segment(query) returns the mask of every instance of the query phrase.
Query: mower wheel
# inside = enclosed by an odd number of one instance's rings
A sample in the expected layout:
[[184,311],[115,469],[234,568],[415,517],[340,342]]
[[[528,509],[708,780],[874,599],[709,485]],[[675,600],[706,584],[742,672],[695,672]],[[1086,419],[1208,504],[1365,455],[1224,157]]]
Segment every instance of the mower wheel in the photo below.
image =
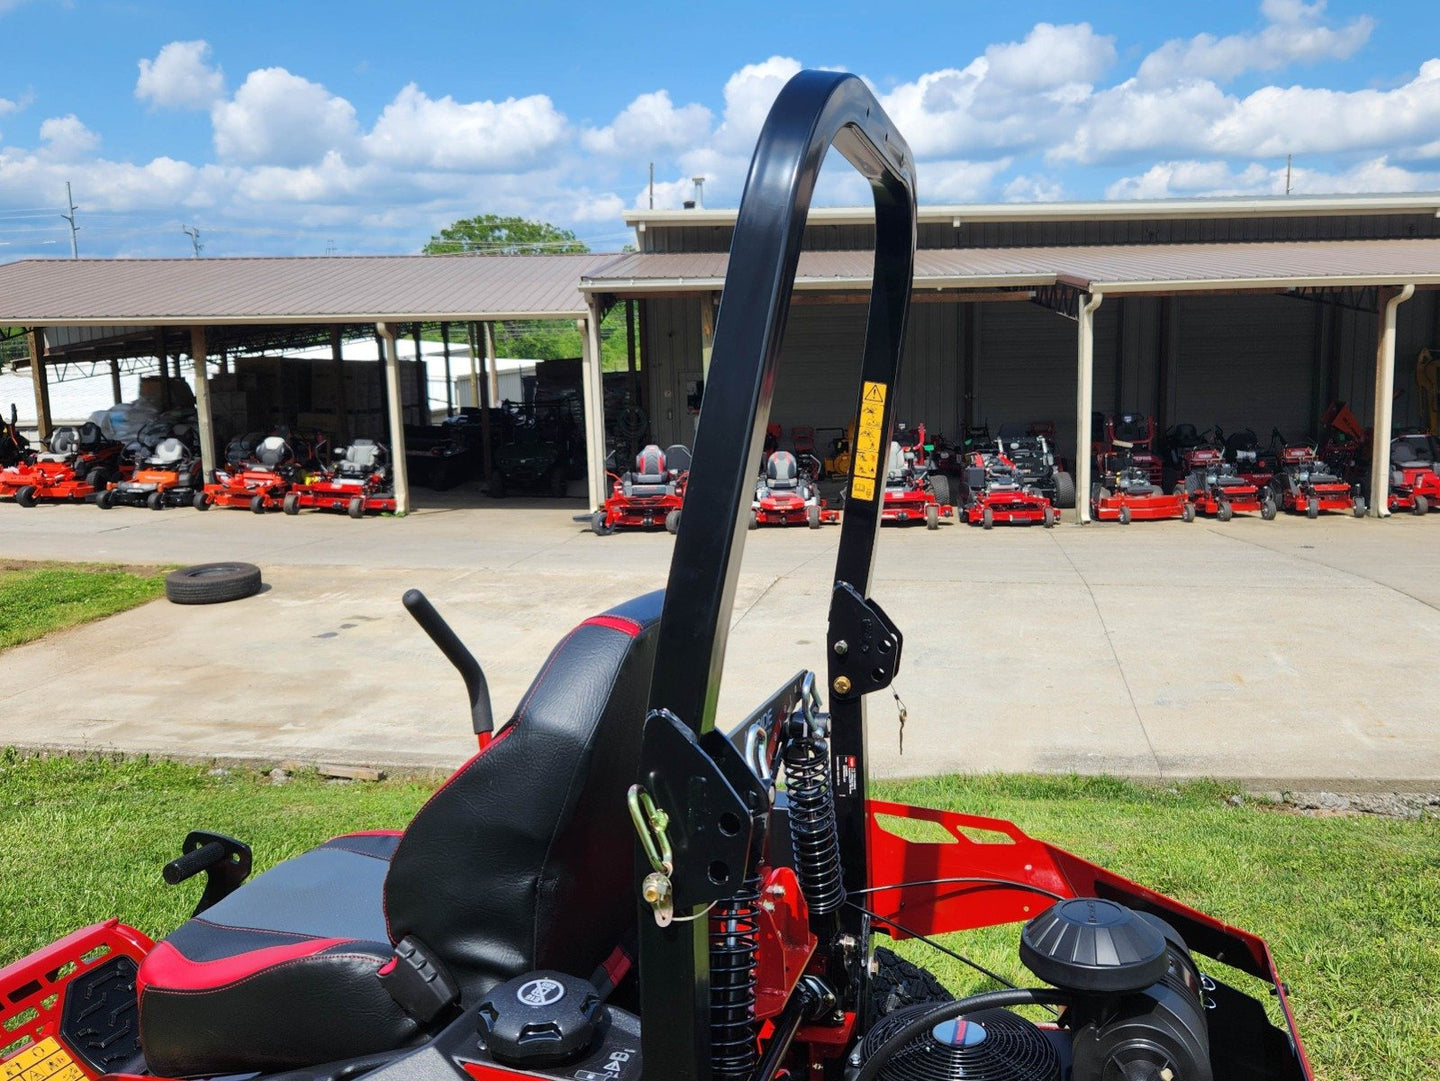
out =
[[1319,515],[1319,501],[1317,497],[1312,496],[1308,501],[1306,511],[1307,517],[1311,519],[1316,519]]
[[264,497],[260,495],[255,495],[250,502],[249,507],[252,512],[258,515],[262,515],[266,513],[266,509]]
[[15,500],[16,504],[22,507],[30,508],[36,506],[36,490],[34,486],[26,485],[19,488],[15,494]]
[[261,587],[261,571],[256,565],[240,562],[217,562],[186,567],[168,574],[165,582],[166,596],[174,604],[211,604],[241,599],[258,593]]
[[299,494],[294,492],[286,494],[283,500],[282,505],[283,512],[288,515],[298,515],[300,509],[299,502]]
[[157,490],[149,493],[146,498],[146,506],[153,511],[158,511],[164,509],[165,504],[163,494]]
[[665,527],[667,531],[672,534],[678,533],[681,516],[681,511],[677,509],[667,513],[665,520]]
[[749,520],[747,528],[751,530],[757,529],[759,524],[758,515],[755,511],[752,510]]
[[1054,527],[1056,520],[1056,513],[1053,507],[1047,507],[1044,509],[1043,524],[1044,528],[1049,529]]
[[985,507],[982,513],[982,527],[987,530],[992,529],[994,522],[994,516],[991,508]]
[[363,498],[359,496],[355,496],[350,499],[347,508],[348,515],[353,519],[360,519],[364,517],[365,509],[365,502]]
[[937,473],[932,473],[929,477],[930,487],[938,505],[951,505],[951,496],[948,477]]
[[1416,494],[1414,497],[1412,513],[1418,516],[1425,516],[1429,510],[1429,502],[1426,496]]
[[109,490],[105,490],[96,493],[94,502],[96,506],[103,510],[108,510],[113,508],[115,504],[114,493]]
[[[928,530],[938,530],[939,518],[938,504],[928,504],[925,508],[925,523]],[[811,528],[818,528],[818,522]],[[818,518],[818,508],[816,511]]]
[[1132,518],[1129,506],[1122,506],[1119,511],[1119,521],[1121,525],[1130,525]]
[[[807,524],[810,529],[821,529],[821,514],[819,506],[812,506],[807,509]],[[938,522],[938,510],[936,516]]]
[[1233,516],[1233,509],[1228,501],[1222,501],[1218,503],[1216,515],[1218,521],[1223,522],[1229,521]]
[[1054,475],[1056,496],[1056,506],[1061,509],[1073,509],[1076,505],[1076,491],[1074,478],[1067,471],[1057,471]]
[[610,535],[613,531],[613,527],[607,523],[607,516],[605,510],[598,510],[591,515],[590,520],[590,527],[592,532],[598,536],[605,536]]
[[1183,506],[1182,511],[1182,520],[1187,523],[1194,522],[1196,515],[1194,504],[1187,501]]
[[1268,497],[1262,501],[1261,508],[1261,515],[1262,519],[1267,521],[1272,520],[1277,516],[1277,506],[1276,501]]
[[1353,506],[1353,511],[1354,517],[1359,518],[1365,517],[1367,505],[1363,497],[1356,497]]
[[191,504],[196,510],[203,511],[207,511],[211,508],[211,503],[203,491],[199,491],[192,497]]
[[953,1001],[953,996],[929,970],[913,964],[887,948],[875,947],[869,986],[869,1015],[872,1019],[882,1017],[913,1005]]

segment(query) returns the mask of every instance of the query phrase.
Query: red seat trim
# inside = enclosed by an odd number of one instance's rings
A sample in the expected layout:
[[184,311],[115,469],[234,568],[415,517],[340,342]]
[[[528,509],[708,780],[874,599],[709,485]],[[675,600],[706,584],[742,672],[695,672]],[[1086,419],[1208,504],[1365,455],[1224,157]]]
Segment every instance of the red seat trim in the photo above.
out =
[[352,939],[318,938],[303,942],[263,948],[234,956],[210,961],[197,961],[187,958],[168,942],[160,941],[148,955],[136,978],[137,996],[153,987],[168,992],[185,992],[211,990],[223,987],[284,963],[313,956],[331,948],[349,943]]
[[639,636],[642,629],[641,624],[628,618],[611,615],[599,615],[584,621],[580,626],[596,626],[619,631],[633,639]]

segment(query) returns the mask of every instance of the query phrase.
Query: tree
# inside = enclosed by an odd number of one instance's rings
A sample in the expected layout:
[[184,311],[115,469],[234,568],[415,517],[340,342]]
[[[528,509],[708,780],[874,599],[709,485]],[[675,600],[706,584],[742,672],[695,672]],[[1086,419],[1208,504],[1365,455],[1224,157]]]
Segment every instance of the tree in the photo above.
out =
[[520,218],[486,214],[457,221],[429,240],[422,249],[424,254],[433,255],[473,252],[503,255],[561,253],[587,253],[589,249],[573,232],[547,223]]

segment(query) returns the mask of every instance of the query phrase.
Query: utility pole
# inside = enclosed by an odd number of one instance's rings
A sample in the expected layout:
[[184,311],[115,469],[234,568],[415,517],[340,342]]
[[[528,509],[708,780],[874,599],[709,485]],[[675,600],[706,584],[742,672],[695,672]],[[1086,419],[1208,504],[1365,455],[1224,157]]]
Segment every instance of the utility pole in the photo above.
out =
[[1287,164],[1286,175],[1285,194],[1290,196],[1292,189],[1292,174],[1293,154],[1287,154]]
[[200,230],[196,227],[185,225],[181,231],[191,239],[194,258],[199,258],[204,246],[200,241]]
[[68,214],[61,214],[62,218],[69,223],[72,254],[72,259],[78,259],[77,230],[75,215],[77,208],[73,202],[71,190],[71,183],[67,180],[66,185],[67,194]]
[[649,162],[649,209],[654,210],[654,162]]

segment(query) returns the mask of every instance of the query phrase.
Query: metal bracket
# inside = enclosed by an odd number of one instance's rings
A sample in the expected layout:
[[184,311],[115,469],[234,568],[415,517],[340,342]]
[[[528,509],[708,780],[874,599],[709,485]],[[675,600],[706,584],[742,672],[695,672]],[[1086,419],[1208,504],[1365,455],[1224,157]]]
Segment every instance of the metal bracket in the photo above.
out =
[[866,694],[890,686],[899,669],[904,636],[876,602],[863,596],[847,582],[836,582],[832,596],[828,632],[830,688],[833,699],[850,702]]

